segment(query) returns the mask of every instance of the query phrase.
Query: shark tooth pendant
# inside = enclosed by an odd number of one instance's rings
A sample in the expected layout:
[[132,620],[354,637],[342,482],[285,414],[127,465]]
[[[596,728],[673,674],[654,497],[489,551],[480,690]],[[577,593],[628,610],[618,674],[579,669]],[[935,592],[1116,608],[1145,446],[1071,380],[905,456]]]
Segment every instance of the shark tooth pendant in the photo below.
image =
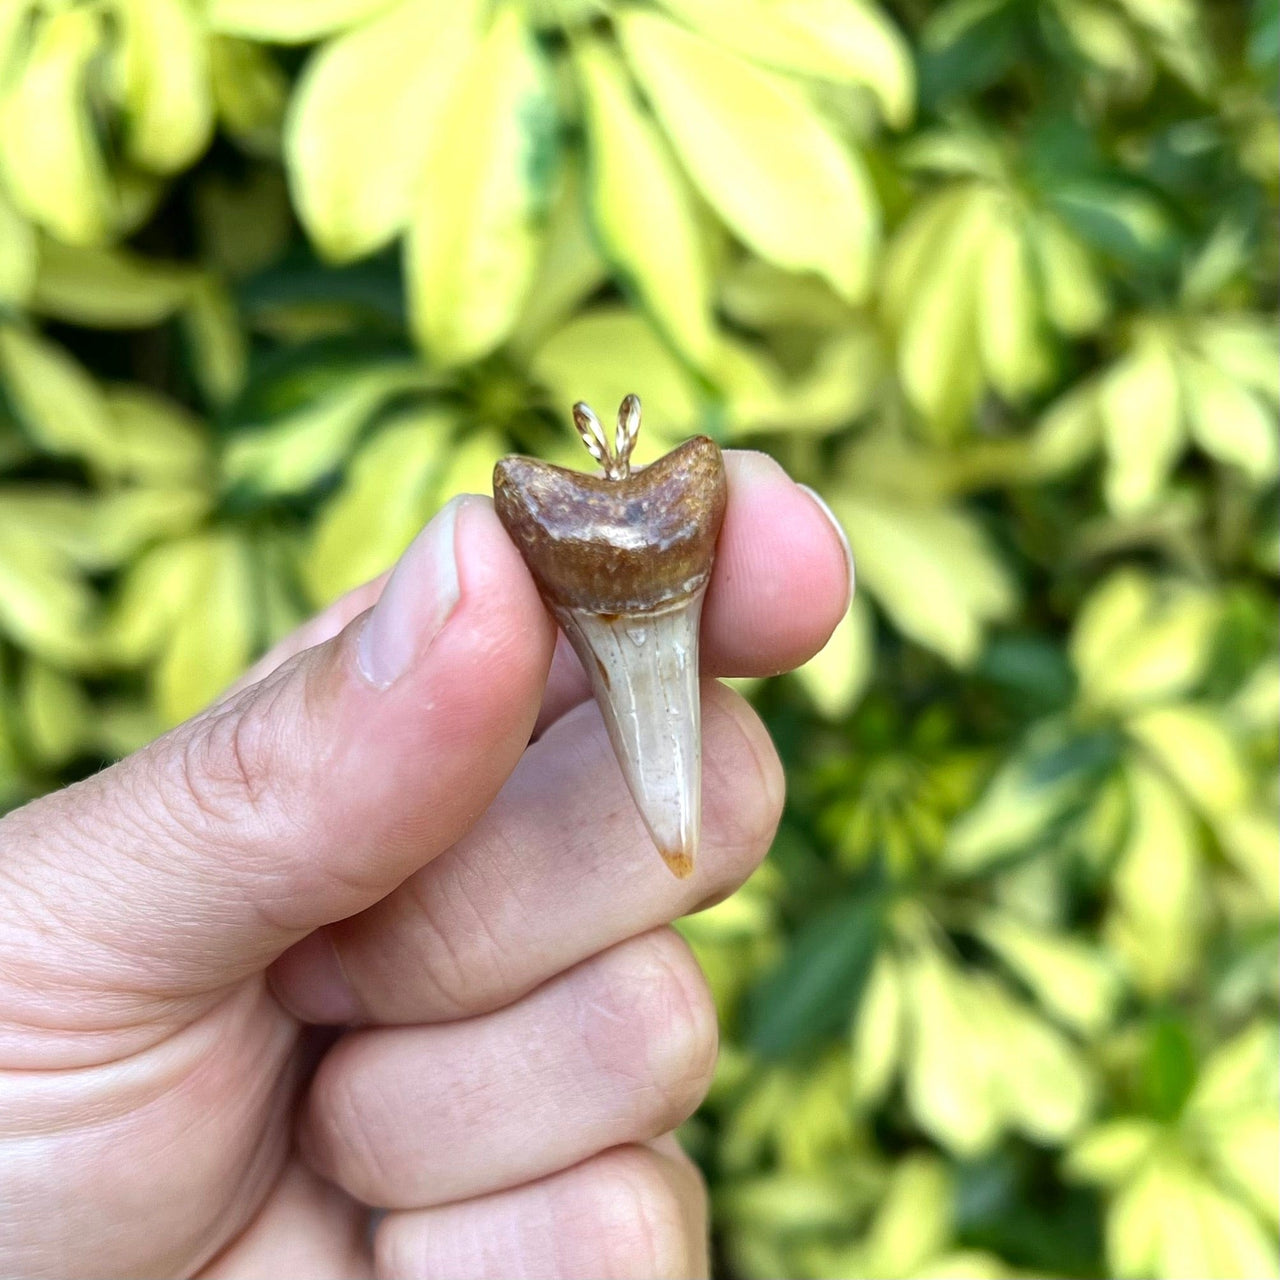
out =
[[705,436],[692,438],[653,464],[632,472],[629,459],[640,425],[640,401],[632,394],[622,402],[612,443],[589,407],[574,405],[574,420],[590,453],[601,465],[604,476],[588,475],[524,457],[507,457],[496,465],[493,482],[496,512],[530,569],[542,597],[572,645],[588,675],[627,784],[659,852],[677,878],[692,874],[699,838],[701,798],[701,737],[699,687],[699,623],[727,498],[726,480],[719,447]]

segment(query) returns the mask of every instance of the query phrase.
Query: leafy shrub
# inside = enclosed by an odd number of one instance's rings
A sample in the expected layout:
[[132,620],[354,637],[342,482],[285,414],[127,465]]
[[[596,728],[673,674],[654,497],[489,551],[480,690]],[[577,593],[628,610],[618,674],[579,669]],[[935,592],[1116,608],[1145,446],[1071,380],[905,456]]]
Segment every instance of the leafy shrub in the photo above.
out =
[[714,1093],[687,1133],[709,1176],[725,1270],[745,1276],[1257,1276],[1277,1274],[1277,572],[1277,3],[1200,0],[449,0],[1,0],[0,5],[0,802],[8,806],[88,771],[204,704],[299,617],[382,569],[451,493],[486,489],[493,460],[509,448],[572,458],[568,403],[644,395],[649,457],[693,430],[772,452],[831,501],[857,548],[860,594],[829,647],[798,675],[751,688],[787,759],[792,798],[772,858],[738,895],[683,925],[710,974],[727,1034]]

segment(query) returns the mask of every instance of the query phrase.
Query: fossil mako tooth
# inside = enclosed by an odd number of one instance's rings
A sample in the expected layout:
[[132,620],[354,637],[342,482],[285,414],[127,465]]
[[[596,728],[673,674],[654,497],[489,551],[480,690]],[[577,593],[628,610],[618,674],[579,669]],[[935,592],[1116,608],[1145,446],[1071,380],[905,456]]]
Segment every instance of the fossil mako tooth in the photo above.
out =
[[696,436],[648,467],[631,472],[629,458],[640,423],[640,400],[630,395],[622,402],[612,442],[589,407],[575,404],[574,417],[587,448],[603,468],[603,477],[577,473],[529,458],[507,457],[494,470],[496,512],[528,565],[542,595],[586,669],[626,781],[660,854],[678,877],[692,873],[699,837],[701,797],[701,745],[698,642],[700,617],[726,502],[726,482],[719,448],[709,438]]

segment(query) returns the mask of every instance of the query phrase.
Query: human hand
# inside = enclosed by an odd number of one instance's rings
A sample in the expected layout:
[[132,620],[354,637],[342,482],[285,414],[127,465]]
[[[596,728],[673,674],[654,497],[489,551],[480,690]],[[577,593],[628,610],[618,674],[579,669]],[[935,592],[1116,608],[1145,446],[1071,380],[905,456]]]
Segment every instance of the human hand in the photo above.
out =
[[[484,498],[452,502],[413,543],[390,578],[357,590],[291,637],[220,703],[110,769],[12,813],[0,823],[0,1273],[28,1276],[681,1276],[705,1272],[705,1210],[698,1176],[669,1134],[701,1101],[716,1055],[715,1014],[696,964],[668,922],[730,893],[767,852],[783,798],[781,769],[759,719],[731,690],[704,683],[704,849],[693,877],[678,882],[661,866],[623,782],[580,668],[556,635],[524,566]],[[774,674],[815,653],[838,620],[849,583],[844,550],[822,510],[762,454],[726,454],[731,493],[704,619],[704,668],[712,674]],[[368,1205],[384,1209],[371,1245]]]

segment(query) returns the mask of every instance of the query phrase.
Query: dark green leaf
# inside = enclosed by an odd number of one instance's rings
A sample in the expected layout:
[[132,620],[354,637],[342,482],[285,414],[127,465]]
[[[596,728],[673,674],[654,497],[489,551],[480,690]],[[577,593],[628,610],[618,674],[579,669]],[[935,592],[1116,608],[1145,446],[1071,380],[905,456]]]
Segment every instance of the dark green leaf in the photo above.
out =
[[879,894],[850,896],[813,918],[794,936],[779,965],[760,980],[747,994],[744,1019],[747,1046],[766,1057],[777,1058],[800,1052],[846,1027],[857,1007],[878,942],[885,901]]

